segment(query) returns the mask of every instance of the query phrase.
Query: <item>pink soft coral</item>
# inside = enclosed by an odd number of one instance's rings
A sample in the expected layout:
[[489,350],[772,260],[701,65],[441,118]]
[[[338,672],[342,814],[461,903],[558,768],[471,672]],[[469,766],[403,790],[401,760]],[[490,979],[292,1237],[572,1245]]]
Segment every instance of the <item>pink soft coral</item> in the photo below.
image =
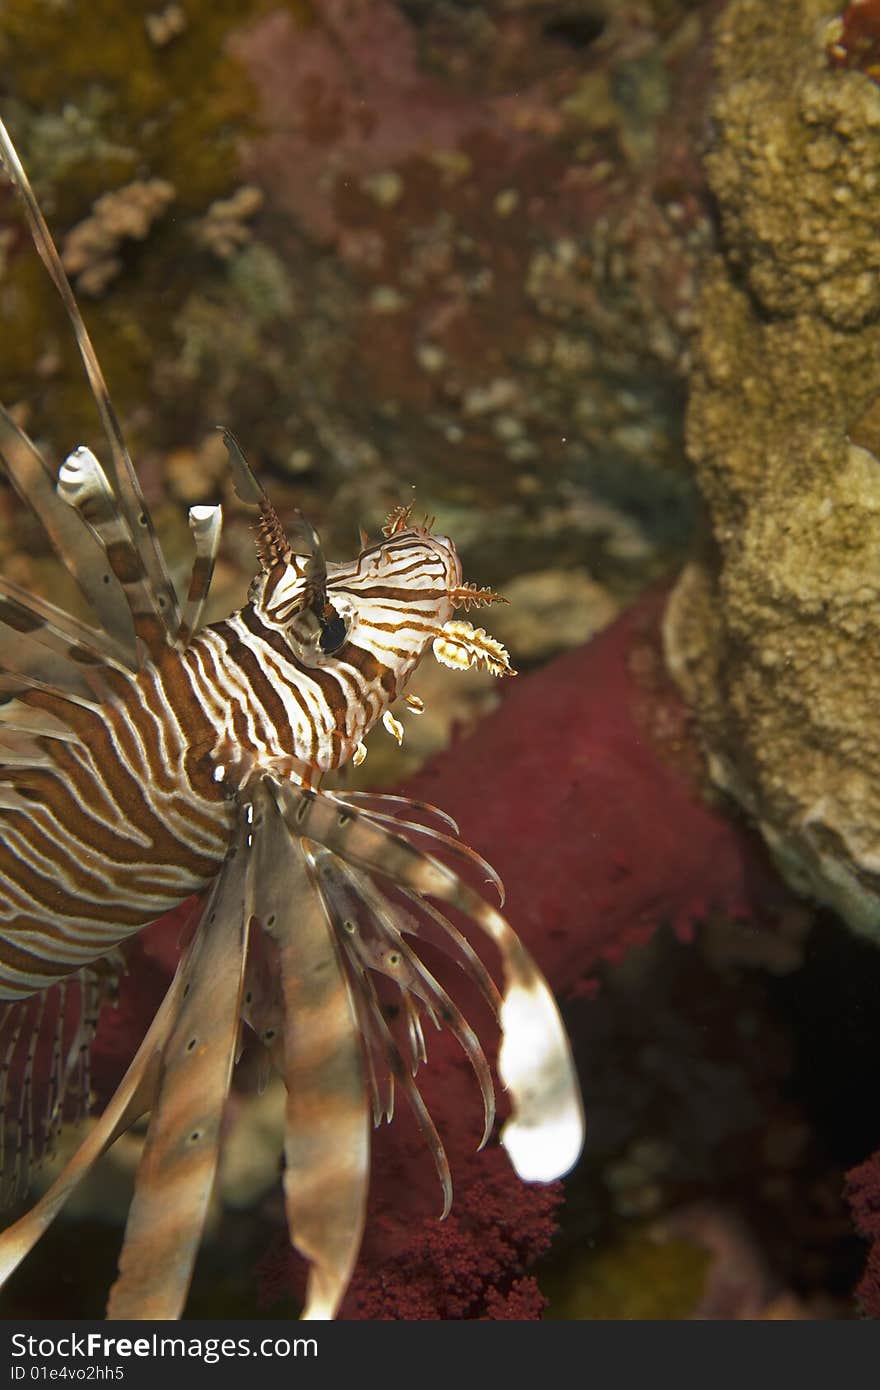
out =
[[869,1244],[867,1260],[862,1278],[856,1290],[856,1295],[866,1315],[873,1318],[880,1318],[880,1149],[865,1161],[847,1174],[847,1193],[853,1213],[856,1228]]
[[617,961],[664,924],[672,924],[683,939],[710,910],[766,923],[777,916],[786,899],[755,837],[719,807],[708,804],[700,791],[701,765],[688,712],[664,668],[659,632],[666,592],[656,588],[598,638],[509,686],[502,707],[467,740],[449,750],[408,783],[405,791],[439,805],[458,819],[463,833],[495,866],[505,883],[509,919],[561,995],[580,992],[600,960]]

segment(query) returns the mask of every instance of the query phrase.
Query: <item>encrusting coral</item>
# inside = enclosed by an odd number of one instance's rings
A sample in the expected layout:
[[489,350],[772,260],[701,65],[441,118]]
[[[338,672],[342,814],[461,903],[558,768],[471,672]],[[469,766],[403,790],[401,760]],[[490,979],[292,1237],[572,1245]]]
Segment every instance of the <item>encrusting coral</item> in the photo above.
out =
[[713,779],[752,813],[790,884],[838,910],[850,925],[880,940],[880,728],[876,716],[876,668],[880,637],[880,470],[870,409],[880,390],[880,244],[876,218],[880,173],[880,89],[865,73],[831,60],[841,29],[821,0],[735,0],[721,19],[717,47],[719,86],[714,106],[715,139],[707,170],[721,215],[723,246],[705,282],[688,424],[688,445],[707,510],[708,532],[699,557],[686,568],[672,599],[666,625],[668,658],[686,697],[698,713]]

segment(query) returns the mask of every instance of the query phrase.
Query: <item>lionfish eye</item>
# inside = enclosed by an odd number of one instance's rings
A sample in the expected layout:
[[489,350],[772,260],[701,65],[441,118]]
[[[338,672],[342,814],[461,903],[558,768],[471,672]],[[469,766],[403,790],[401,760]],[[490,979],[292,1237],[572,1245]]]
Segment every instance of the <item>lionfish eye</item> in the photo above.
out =
[[346,642],[348,630],[346,619],[335,613],[333,617],[326,623],[322,622],[319,643],[321,649],[326,655],[331,655],[340,649]]

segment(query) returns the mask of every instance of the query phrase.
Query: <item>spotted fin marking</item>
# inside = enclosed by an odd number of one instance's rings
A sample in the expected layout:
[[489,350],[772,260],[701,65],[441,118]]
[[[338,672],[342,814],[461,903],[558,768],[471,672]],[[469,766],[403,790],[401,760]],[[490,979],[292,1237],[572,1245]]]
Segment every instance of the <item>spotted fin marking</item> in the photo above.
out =
[[[365,963],[397,984],[403,997],[411,1002],[419,999],[433,1017],[442,1019],[456,1038],[471,1066],[480,1089],[484,1110],[484,1128],[479,1148],[483,1148],[489,1139],[495,1118],[495,1099],[490,1070],[477,1036],[445,989],[405,941],[397,924],[399,915],[394,906],[373,884],[370,877],[325,850],[324,854],[333,862],[336,877],[346,883],[356,899],[380,928],[384,941],[392,944],[393,951],[365,952]],[[448,1205],[443,1214],[448,1214]]]
[[[425,969],[405,946],[381,905],[372,905],[360,890],[360,884],[351,877],[351,869],[335,854],[313,843],[308,855],[328,918],[334,926],[337,940],[344,942],[357,972],[354,996],[359,1026],[368,1054],[383,1065],[387,1076],[387,1099],[382,1107],[390,1123],[393,1117],[395,1090],[400,1089],[412,1109],[418,1127],[435,1164],[443,1196],[441,1219],[448,1215],[452,1202],[452,1176],[444,1146],[414,1079],[415,1069],[403,1059],[398,1043],[386,1021],[373,978],[374,972],[394,980],[411,1009],[409,1017],[411,1023],[417,996],[434,1022],[439,1016],[425,995]],[[360,939],[362,930],[372,928],[391,933],[373,940]],[[451,1031],[456,1032],[454,1016],[457,1012],[449,1000]],[[383,957],[382,946],[390,941],[396,949]],[[386,964],[389,954],[397,956],[397,969]],[[350,936],[345,922],[356,927]],[[490,1104],[495,1100],[489,1082]],[[373,1085],[374,1115],[376,1091]]]
[[356,1009],[338,954],[333,932],[312,881],[296,824],[287,824],[278,803],[279,787],[267,779],[254,792],[253,836],[256,915],[278,947],[285,1020],[282,1069],[288,1089],[285,1129],[285,1197],[291,1241],[311,1263],[303,1319],[331,1319],[336,1313],[354,1269],[362,1237],[369,1177],[370,1116]]
[[247,854],[242,843],[227,860],[213,888],[181,974],[180,1004],[162,1051],[162,1069],[134,1189],[119,1266],[119,1276],[110,1294],[107,1313],[109,1319],[172,1319],[180,1317],[185,1302],[215,1180],[219,1155],[222,1119],[236,1053],[250,914],[246,902]]

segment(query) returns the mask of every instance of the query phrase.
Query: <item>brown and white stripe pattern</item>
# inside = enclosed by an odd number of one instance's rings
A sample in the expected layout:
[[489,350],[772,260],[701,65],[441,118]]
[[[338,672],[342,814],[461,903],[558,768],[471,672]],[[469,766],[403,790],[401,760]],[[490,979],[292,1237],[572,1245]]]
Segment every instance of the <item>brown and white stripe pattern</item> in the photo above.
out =
[[[415,1076],[427,1059],[424,1021],[451,1028],[473,1070],[484,1107],[484,1143],[495,1122],[491,1075],[480,1041],[416,948],[424,940],[452,958],[498,1014],[503,1034],[499,1068],[514,1110],[501,1136],[522,1175],[549,1181],[574,1164],[583,1138],[580,1098],[565,1034],[546,984],[505,920],[458,872],[496,878],[441,811],[397,797],[324,791],[321,775],[363,756],[363,739],[389,711],[428,650],[448,664],[511,670],[501,644],[452,615],[496,597],[463,582],[454,545],[396,508],[381,538],[348,564],[327,564],[311,524],[294,517],[298,554],[231,435],[226,437],[236,491],[258,509],[258,573],[247,605],[223,621],[199,627],[220,538],[220,507],[192,509],[195,560],[186,598],[179,605],[93,350],[46,226],[2,122],[0,156],[24,203],[34,240],[68,310],[107,435],[110,467],[80,447],[55,475],[36,447],[0,406],[0,463],[43,523],[53,547],[94,613],[94,627],[2,580],[0,589],[0,1002],[0,1168],[12,1152],[15,1188],[33,1156],[53,1140],[72,1088],[88,1097],[87,1054],[101,1000],[112,987],[116,946],[197,890],[208,889],[206,905],[164,1003],[120,1087],[80,1149],[38,1203],[0,1236],[0,1283],[16,1267],[104,1148],[146,1110],[152,1112],[109,1313],[113,1317],[176,1317],[183,1309],[218,1160],[222,1115],[243,1021],[263,1040],[288,1087],[285,1194],[290,1236],[312,1264],[304,1317],[334,1316],[358,1256],[369,1174],[368,1124],[392,1115],[396,1090],[410,1103],[435,1163],[448,1211],[453,1190],[443,1145],[420,1096]],[[448,909],[470,921],[499,951],[505,983],[500,993]],[[51,1038],[48,1107],[37,1107],[35,1068],[45,1037]],[[388,1025],[384,1004],[396,1000],[400,1027]]]
[[[425,648],[453,610],[449,595],[460,577],[451,542],[412,532],[371,548],[353,564],[328,566],[328,592],[347,617],[349,636],[333,656],[325,656],[296,626],[265,619],[261,600],[202,631],[184,648],[171,643],[134,673],[72,630],[53,629],[23,606],[23,596],[0,600],[0,619],[19,632],[26,620],[39,643],[60,635],[69,661],[94,663],[109,690],[101,701],[21,675],[15,686],[18,703],[54,715],[66,736],[42,739],[32,764],[0,761],[0,867],[6,892],[0,906],[0,998],[21,998],[94,959],[213,879],[228,848],[236,793],[257,768],[283,763],[324,772],[345,762],[405,684]],[[110,514],[107,488],[100,488],[98,515],[86,481],[77,500],[109,553],[116,548],[116,578],[127,573],[125,524]],[[125,590],[137,631],[147,614],[139,578]],[[265,587],[289,604],[300,577],[294,566],[291,580]]]

